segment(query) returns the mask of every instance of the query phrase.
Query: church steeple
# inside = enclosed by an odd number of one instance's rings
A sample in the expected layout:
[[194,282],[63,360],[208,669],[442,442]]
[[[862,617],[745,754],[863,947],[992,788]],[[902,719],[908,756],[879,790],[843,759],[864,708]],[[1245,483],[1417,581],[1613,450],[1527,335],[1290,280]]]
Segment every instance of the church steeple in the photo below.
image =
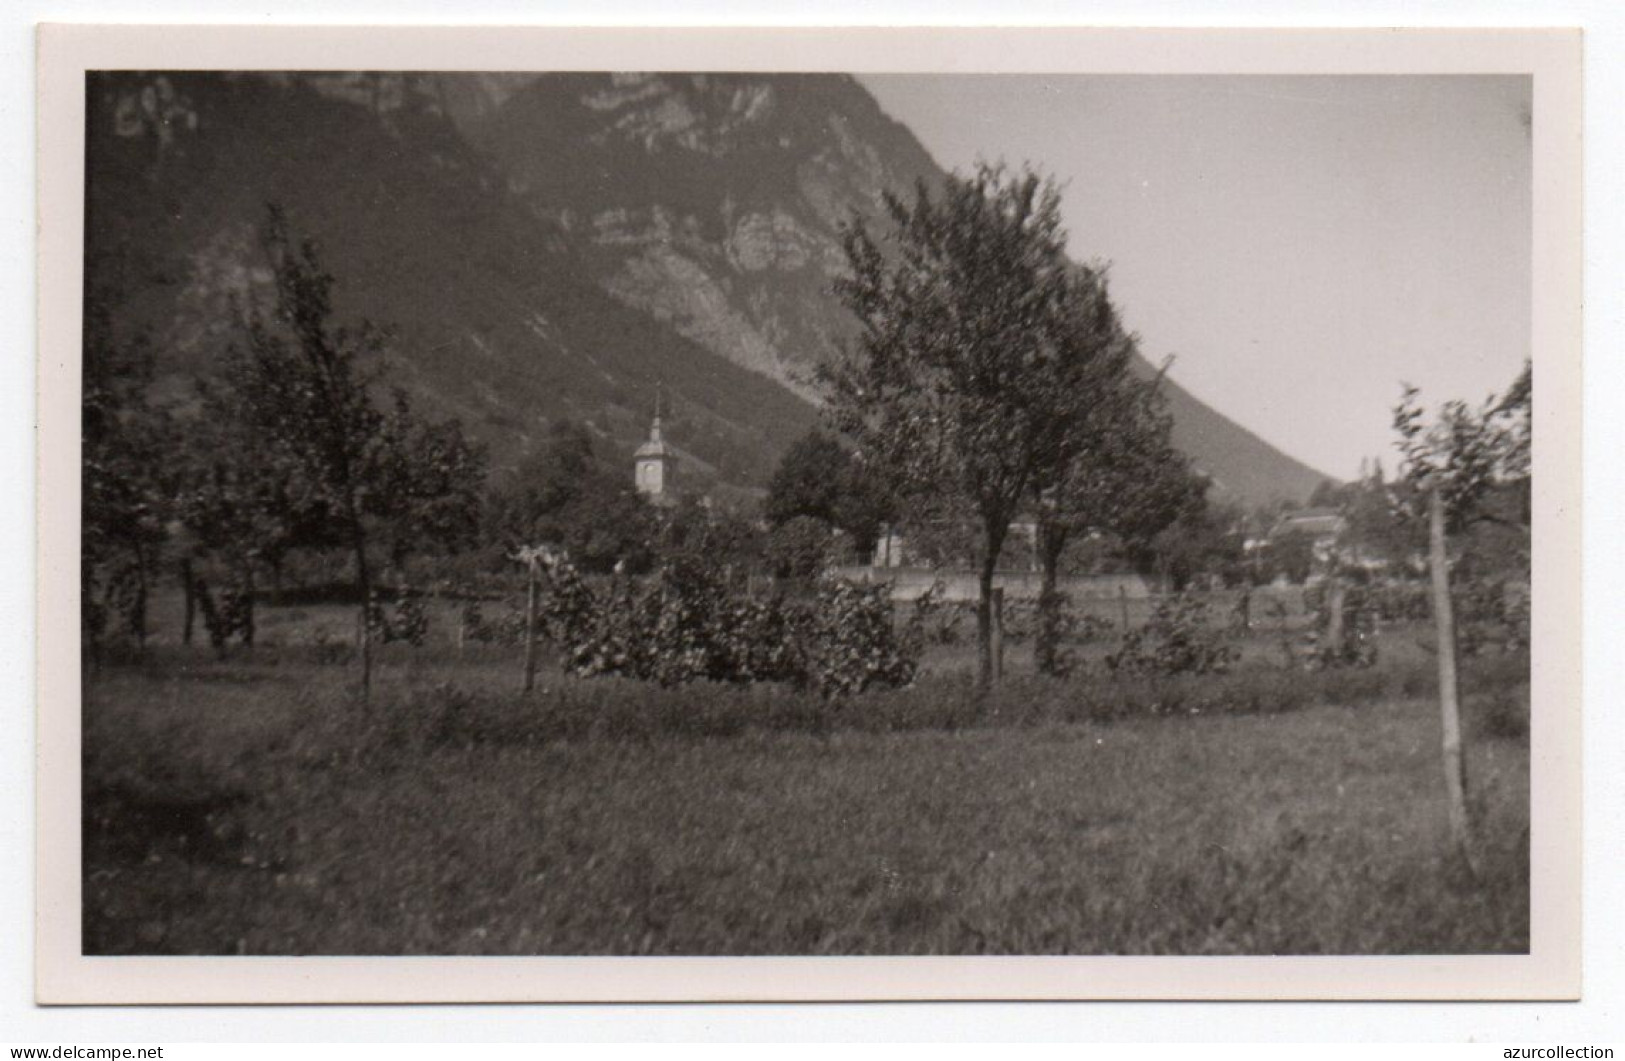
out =
[[675,502],[676,452],[662,439],[661,418],[663,393],[661,385],[657,383],[654,414],[648,440],[637,449],[635,456],[635,486],[638,493],[656,504],[670,504]]

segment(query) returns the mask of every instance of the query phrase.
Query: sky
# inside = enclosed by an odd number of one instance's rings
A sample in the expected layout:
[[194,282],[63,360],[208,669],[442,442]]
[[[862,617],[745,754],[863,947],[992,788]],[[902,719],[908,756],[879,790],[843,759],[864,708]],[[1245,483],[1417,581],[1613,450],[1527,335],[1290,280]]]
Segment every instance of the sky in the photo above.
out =
[[908,126],[943,167],[965,171],[981,160],[1033,165],[1059,182],[1070,251],[1077,259],[1109,262],[1113,297],[1153,363],[1174,354],[1173,377],[1197,397],[1286,452],[1337,478],[1353,478],[1365,456],[1395,467],[1390,416],[1405,381],[1421,387],[1430,404],[1456,397],[1477,401],[1511,383],[1530,351],[1531,231],[1530,81],[1524,76],[1335,76],[865,75],[860,78],[890,115]]

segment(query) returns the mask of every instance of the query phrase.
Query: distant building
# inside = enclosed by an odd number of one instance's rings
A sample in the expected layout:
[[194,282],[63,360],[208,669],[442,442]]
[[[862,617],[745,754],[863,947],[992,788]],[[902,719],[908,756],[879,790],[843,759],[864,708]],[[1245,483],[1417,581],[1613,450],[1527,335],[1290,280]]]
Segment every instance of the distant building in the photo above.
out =
[[677,458],[675,450],[662,438],[658,401],[648,440],[639,447],[635,454],[635,488],[637,493],[656,505],[665,506],[677,504],[676,482]]
[[1322,564],[1331,557],[1340,539],[1347,528],[1347,520],[1334,508],[1307,508],[1283,513],[1268,533],[1267,540],[1272,543],[1278,543],[1284,538],[1295,535],[1307,537],[1311,543],[1315,560]]

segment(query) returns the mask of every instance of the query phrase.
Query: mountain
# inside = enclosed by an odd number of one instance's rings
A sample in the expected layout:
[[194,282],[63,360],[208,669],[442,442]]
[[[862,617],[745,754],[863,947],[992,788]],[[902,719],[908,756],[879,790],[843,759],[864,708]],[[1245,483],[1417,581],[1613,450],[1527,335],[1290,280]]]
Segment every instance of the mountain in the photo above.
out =
[[[125,317],[159,337],[165,378],[176,394],[229,343],[233,301],[260,296],[268,280],[253,235],[267,201],[282,203],[296,229],[318,235],[343,318],[364,316],[396,328],[389,374],[436,414],[459,416],[507,464],[518,458],[561,416],[588,421],[617,459],[628,455],[645,430],[657,381],[673,396],[666,428],[694,475],[719,487],[760,488],[784,449],[816,420],[811,369],[852,326],[830,290],[842,263],[837,227],[852,211],[873,212],[884,191],[941,179],[941,171],[907,128],[887,117],[857,81],[841,75],[597,74],[118,74],[93,75],[87,89],[87,260],[94,278],[122,293]],[[1170,385],[1177,440],[1216,481],[1220,494],[1251,502],[1303,498],[1324,478]]]

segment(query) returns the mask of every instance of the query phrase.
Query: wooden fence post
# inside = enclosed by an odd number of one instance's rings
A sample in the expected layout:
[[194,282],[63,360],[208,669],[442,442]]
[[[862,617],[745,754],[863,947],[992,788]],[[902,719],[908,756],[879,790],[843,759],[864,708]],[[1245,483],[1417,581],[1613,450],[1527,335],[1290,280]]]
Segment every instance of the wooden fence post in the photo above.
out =
[[1004,591],[1002,587],[994,587],[991,592],[992,680],[996,684],[1002,680],[1004,657]]
[[1339,575],[1332,574],[1327,581],[1326,594],[1328,616],[1325,651],[1341,657],[1345,636],[1344,622],[1345,600],[1345,588]]
[[180,561],[180,580],[182,585],[184,613],[183,618],[183,645],[190,646],[193,640],[195,617],[195,603],[192,559],[188,556],[183,556]]
[[538,561],[535,554],[527,555],[527,568],[528,576],[525,627],[524,677],[523,690],[528,693],[534,689],[536,624],[538,599]]

